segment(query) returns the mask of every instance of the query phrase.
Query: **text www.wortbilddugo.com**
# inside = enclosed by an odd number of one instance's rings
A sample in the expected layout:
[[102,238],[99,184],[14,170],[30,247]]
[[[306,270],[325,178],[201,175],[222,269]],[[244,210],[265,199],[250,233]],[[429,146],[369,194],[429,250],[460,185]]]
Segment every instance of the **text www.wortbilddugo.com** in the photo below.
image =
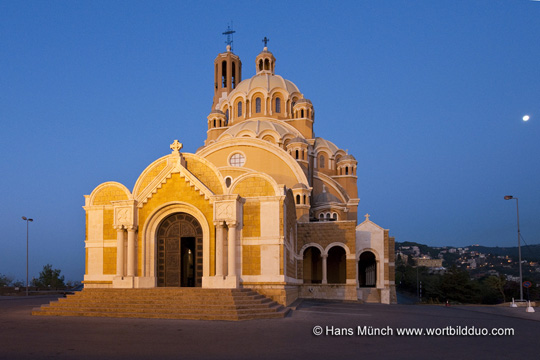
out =
[[315,326],[312,333],[317,336],[323,335],[328,336],[417,336],[514,336],[514,328],[486,328],[471,326],[452,326],[429,328],[402,328],[363,326],[358,326],[355,328],[349,327],[345,328],[330,326]]

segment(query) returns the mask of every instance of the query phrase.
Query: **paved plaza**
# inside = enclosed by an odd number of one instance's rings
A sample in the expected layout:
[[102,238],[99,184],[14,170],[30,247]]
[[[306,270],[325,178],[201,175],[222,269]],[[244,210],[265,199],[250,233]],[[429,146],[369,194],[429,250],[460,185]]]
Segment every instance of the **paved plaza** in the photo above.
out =
[[[0,359],[222,359],[355,359],[376,357],[382,359],[484,359],[537,358],[540,351],[540,312],[526,313],[524,308],[489,307],[475,306],[449,307],[438,306],[361,304],[324,301],[305,301],[285,319],[244,321],[240,322],[178,320],[30,316],[32,308],[51,301],[53,297],[0,297]],[[479,330],[477,329],[512,328],[515,334],[499,336],[449,335],[449,332]],[[402,328],[435,329],[446,331],[445,335],[398,335],[397,331]],[[375,330],[388,335],[371,335]],[[322,330],[321,336],[313,334]]]

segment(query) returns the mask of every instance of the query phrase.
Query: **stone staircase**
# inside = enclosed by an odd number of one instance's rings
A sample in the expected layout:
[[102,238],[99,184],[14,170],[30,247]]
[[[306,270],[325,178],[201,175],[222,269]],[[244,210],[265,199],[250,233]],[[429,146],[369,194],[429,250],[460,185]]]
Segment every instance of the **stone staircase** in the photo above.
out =
[[381,300],[380,293],[379,289],[373,288],[362,288],[358,290],[361,292],[361,300],[366,303],[380,303]]
[[258,293],[249,289],[213,289],[191,288],[153,288],[151,289],[85,289],[73,295],[69,295],[65,298],[61,298],[46,305],[33,309],[32,315],[53,316],[84,316],[107,317],[148,318],[173,319],[216,320],[227,320],[232,321],[258,319],[284,318],[290,310]]

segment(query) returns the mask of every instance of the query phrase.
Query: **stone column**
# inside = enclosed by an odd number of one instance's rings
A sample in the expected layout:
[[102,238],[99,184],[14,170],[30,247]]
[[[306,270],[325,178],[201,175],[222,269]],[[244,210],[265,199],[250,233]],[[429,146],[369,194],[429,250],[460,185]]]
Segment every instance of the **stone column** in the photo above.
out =
[[328,256],[327,254],[323,254],[322,257],[323,262],[322,263],[322,284],[327,284],[327,260]]
[[135,276],[136,270],[136,250],[135,252],[136,226],[130,226],[126,228],[128,233],[127,240],[127,276]]
[[236,230],[237,222],[227,222],[228,228],[229,228],[228,233],[228,276],[237,276],[236,267]]
[[124,276],[124,231],[123,226],[116,226],[117,234],[117,273],[116,271],[117,276],[122,277]]
[[223,255],[224,245],[224,222],[220,221],[214,223],[216,226],[216,272],[214,276],[223,277],[223,259],[224,253]]

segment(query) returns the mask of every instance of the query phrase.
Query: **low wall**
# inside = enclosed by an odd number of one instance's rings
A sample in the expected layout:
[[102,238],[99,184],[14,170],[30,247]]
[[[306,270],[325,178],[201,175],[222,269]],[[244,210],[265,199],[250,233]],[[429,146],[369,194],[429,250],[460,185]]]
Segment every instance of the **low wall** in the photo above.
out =
[[348,285],[346,284],[308,284],[304,285],[299,285],[299,298],[316,299],[345,300],[355,301],[358,300],[356,288],[355,284]]

